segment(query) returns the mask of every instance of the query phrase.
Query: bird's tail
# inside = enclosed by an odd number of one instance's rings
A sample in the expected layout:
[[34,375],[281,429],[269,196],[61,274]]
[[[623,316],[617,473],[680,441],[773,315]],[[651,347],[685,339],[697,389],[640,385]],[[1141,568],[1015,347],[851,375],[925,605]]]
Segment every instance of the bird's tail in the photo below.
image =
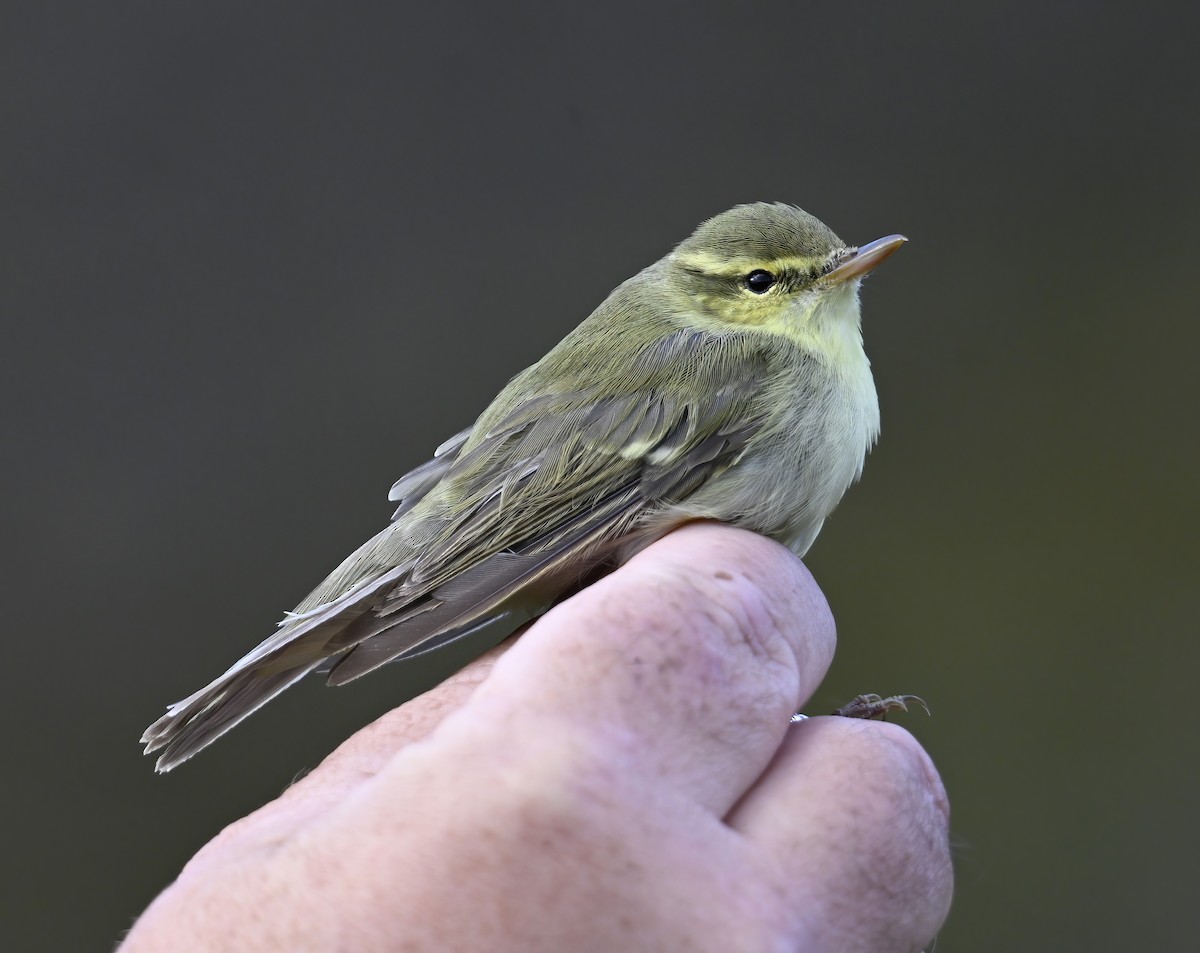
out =
[[308,608],[308,600],[276,632],[203,689],[172,705],[142,736],[146,753],[161,752],[155,770],[167,772],[195,754],[301,678],[332,663],[328,684],[341,685],[392,661],[412,659],[457,643],[468,644],[478,655],[548,609],[570,587],[607,559],[614,541],[624,538],[638,515],[637,485],[624,489],[519,551],[494,552],[430,591],[404,582],[412,567],[409,563],[361,580],[335,600]]
[[155,765],[158,772],[166,772],[187,760],[300,679],[320,667],[328,658],[346,647],[331,645],[338,635],[367,610],[381,591],[393,586],[406,569],[400,566],[351,589],[341,597],[315,609],[284,621],[279,631],[267,639],[204,688],[168,707],[167,712],[147,729],[141,738],[146,754],[161,752]]

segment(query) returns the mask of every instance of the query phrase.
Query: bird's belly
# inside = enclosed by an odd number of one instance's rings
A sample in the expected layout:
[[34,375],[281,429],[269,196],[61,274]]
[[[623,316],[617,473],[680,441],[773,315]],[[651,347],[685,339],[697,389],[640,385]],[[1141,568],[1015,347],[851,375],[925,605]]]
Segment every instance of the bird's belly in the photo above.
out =
[[773,537],[801,556],[807,550],[848,487],[860,477],[866,453],[878,435],[879,415],[876,393],[864,356],[862,374],[791,382],[774,425],[750,443],[741,459],[681,503],[670,508],[672,515],[716,519]]

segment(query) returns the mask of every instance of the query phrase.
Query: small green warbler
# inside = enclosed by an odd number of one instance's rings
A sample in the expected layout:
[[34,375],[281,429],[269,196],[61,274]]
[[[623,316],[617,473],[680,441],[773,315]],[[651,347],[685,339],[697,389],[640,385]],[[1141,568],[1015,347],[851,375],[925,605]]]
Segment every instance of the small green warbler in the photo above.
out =
[[582,580],[693,519],[719,520],[767,535],[803,555],[861,467],[880,430],[877,396],[860,333],[859,279],[906,241],[896,234],[857,248],[848,246],[820,221],[794,206],[761,203],[739,206],[709,220],[666,256],[617,287],[601,305],[542,359],[513,378],[471,426],[439,446],[433,457],[394,484],[389,498],[399,504],[390,524],[348,557],[258,645],[210,684],[172,706],[141,738],[163,772],[177,766],[305,675],[323,668],[331,685],[341,685],[392,661],[415,660],[452,644],[481,653],[544,612]]

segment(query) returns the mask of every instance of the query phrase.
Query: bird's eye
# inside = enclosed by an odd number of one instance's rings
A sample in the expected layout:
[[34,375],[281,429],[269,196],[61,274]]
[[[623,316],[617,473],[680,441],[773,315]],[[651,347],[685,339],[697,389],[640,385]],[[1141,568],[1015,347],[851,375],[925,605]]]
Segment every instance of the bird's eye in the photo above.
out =
[[776,276],[769,272],[761,269],[755,270],[745,276],[744,281],[745,287],[752,292],[756,294],[765,294],[776,282]]

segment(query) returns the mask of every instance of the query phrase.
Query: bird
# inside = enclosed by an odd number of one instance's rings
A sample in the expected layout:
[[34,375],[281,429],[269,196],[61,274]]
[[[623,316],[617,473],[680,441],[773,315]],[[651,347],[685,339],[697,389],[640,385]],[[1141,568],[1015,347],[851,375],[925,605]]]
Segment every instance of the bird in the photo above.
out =
[[453,644],[473,656],[492,648],[585,583],[686,522],[712,519],[763,534],[803,556],[848,487],[858,479],[880,429],[879,403],[861,332],[859,293],[862,277],[907,241],[901,234],[853,247],[809,213],[789,204],[758,202],[734,207],[705,221],[665,256],[625,281],[545,356],[513,377],[472,424],[440,445],[431,458],[396,481],[388,496],[397,506],[388,525],[346,559],[278,624],[277,630],[206,686],[170,706],[140,739],[162,773],[181,764],[303,677],[320,671],[330,685],[343,685],[389,663],[417,665]]

